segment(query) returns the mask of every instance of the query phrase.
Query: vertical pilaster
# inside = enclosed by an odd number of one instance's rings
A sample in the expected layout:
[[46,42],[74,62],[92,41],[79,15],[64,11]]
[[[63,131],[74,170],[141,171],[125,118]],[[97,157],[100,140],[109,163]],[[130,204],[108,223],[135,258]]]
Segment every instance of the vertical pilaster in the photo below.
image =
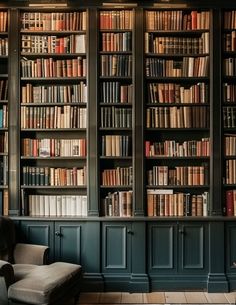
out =
[[12,8],[10,10],[10,14],[9,39],[9,86],[8,103],[9,119],[9,166],[8,164],[9,172],[9,216],[20,215],[20,92],[19,88],[20,76],[19,53],[20,48],[19,37],[19,10]]

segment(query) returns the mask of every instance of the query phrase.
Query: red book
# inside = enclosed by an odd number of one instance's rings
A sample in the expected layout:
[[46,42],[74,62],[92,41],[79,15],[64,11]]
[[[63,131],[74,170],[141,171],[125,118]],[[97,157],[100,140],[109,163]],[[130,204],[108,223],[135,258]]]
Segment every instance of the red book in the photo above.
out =
[[226,190],[226,215],[229,216],[234,216],[234,211],[233,196],[233,192],[232,190],[228,190],[227,192]]

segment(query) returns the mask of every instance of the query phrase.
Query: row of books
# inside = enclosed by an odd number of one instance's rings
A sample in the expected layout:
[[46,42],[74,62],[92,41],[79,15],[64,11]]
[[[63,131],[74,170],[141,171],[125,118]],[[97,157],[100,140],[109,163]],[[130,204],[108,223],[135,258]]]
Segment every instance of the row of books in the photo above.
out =
[[8,156],[4,156],[6,155],[2,156],[2,159],[0,159],[0,185],[4,185],[4,186],[8,185]]
[[0,80],[0,100],[7,100],[8,98],[8,80]]
[[87,84],[81,81],[77,83],[69,85],[46,85],[42,86],[36,85],[29,83],[22,85],[21,90],[21,99],[22,103],[87,103],[88,100],[87,95]]
[[7,105],[3,105],[1,106],[0,107],[0,128],[7,128],[8,126],[8,107]]
[[46,53],[61,54],[82,53],[86,53],[86,36],[83,34],[73,34],[61,37],[54,35],[21,35],[21,53]]
[[72,59],[56,60],[52,58],[39,58],[35,60],[30,60],[26,58],[21,58],[21,76],[25,78],[29,78],[56,77],[85,77],[86,75],[87,66],[86,62],[86,58],[79,56],[79,57]]
[[8,153],[8,132],[4,132],[0,134],[0,153]]
[[225,181],[226,179],[226,184],[236,184],[236,159],[229,159],[231,160],[226,160],[226,174]]
[[1,190],[0,193],[0,215],[8,216],[9,212],[9,201],[8,190]]
[[132,109],[130,108],[125,108],[117,107],[111,106],[113,107],[101,107],[100,111],[102,112],[100,113],[101,119],[101,127],[104,128],[110,128],[108,127],[115,128],[131,128],[132,126]]
[[110,157],[110,156],[115,157],[126,157],[131,156],[132,150],[132,139],[130,136],[126,135],[103,135],[102,138],[101,155],[103,156]]
[[227,76],[236,76],[236,58],[229,57],[231,58],[225,58],[223,61],[223,71],[226,77]]
[[101,55],[100,75],[103,76],[125,76],[130,77],[132,74],[132,56],[130,55],[119,55],[116,54],[112,55]]
[[210,143],[209,138],[203,138],[200,140],[191,140],[180,143],[175,140],[166,140],[162,142],[157,142],[145,141],[145,156],[148,157],[152,157],[156,156],[161,157],[194,157],[209,156],[210,154]]
[[146,58],[145,65],[146,72],[146,76],[151,77],[207,77],[209,73],[209,55],[204,57],[184,57],[181,59],[169,60],[165,59],[153,58]]
[[133,182],[133,170],[132,166],[128,166],[130,167],[117,167],[113,169],[106,169],[102,171],[102,186],[127,186],[127,185],[131,186]]
[[153,186],[169,185],[184,186],[200,185],[204,185],[208,184],[209,172],[208,163],[204,163],[199,166],[177,166],[173,167],[165,166],[154,166],[149,170],[147,172],[147,179],[148,185]]
[[228,135],[226,134],[224,139],[225,143],[225,155],[228,156],[236,156],[236,134]]
[[210,16],[209,11],[200,11],[192,10],[194,11],[184,10],[159,10],[153,11],[149,10],[151,11],[146,11],[146,30],[150,31],[155,30],[208,30],[210,23]]
[[85,31],[87,26],[87,16],[86,11],[80,11],[82,12],[76,11],[78,12],[24,12],[21,16],[22,30],[35,31]]
[[[23,214],[30,216],[59,217],[65,217],[67,216],[72,217],[76,217],[87,216],[87,195],[29,195],[28,199],[28,203],[24,202],[22,210],[23,210]],[[28,204],[28,207],[25,206]]]
[[148,102],[153,104],[160,103],[192,103],[190,104],[208,103],[209,91],[208,84],[201,82],[190,86],[173,83],[148,83]]
[[130,103],[130,105],[133,101],[133,85],[128,85],[120,84],[122,83],[115,81],[117,82],[102,82],[101,85],[101,102],[104,103]]
[[67,105],[69,106],[40,107],[29,107],[21,106],[21,128],[26,129],[31,128],[36,129],[38,128],[43,129],[47,128],[47,129],[70,128],[86,128],[87,124],[87,108],[81,108],[77,106],[73,106]]
[[87,184],[87,172],[86,167],[82,168],[75,168],[77,167],[70,168],[60,168],[44,167],[40,167],[22,166],[22,181],[23,185],[28,186],[83,186]]
[[236,127],[236,107],[223,107],[223,126],[226,128],[232,128]]
[[0,56],[7,56],[8,54],[8,38],[0,38]]
[[86,139],[48,139],[40,139],[22,138],[21,152],[22,156],[27,157],[68,157],[70,156],[75,157],[77,156],[82,157],[86,157]]
[[101,30],[113,30],[111,29],[118,30],[131,30],[133,27],[133,11],[131,10],[113,10],[109,11],[100,11],[100,19],[99,21]]
[[125,217],[129,217],[133,216],[133,211],[132,202],[133,198],[133,193],[130,189],[130,191],[123,191],[115,192],[113,193],[109,192],[106,197],[102,199],[102,207],[103,211],[102,212],[104,216],[112,216]]
[[124,51],[131,51],[132,49],[132,36],[131,32],[113,33],[108,33],[110,32],[106,33],[101,33],[101,51],[109,52]]
[[227,29],[236,29],[236,11],[234,10],[230,10],[232,11],[225,11],[224,14],[224,28]]
[[225,33],[223,37],[224,49],[224,51],[228,52],[232,51],[236,51],[236,31],[232,31],[231,33]]
[[236,103],[236,85],[227,83],[224,83],[223,86],[223,100],[224,102],[228,102],[232,103],[230,102]]
[[151,33],[145,32],[145,53],[166,54],[209,54],[209,32],[202,33],[200,37],[182,37],[176,36],[178,37],[168,36],[157,36],[158,34]]
[[226,202],[226,215],[229,216],[236,216],[236,190],[234,189],[232,190],[226,190],[225,196]]
[[0,32],[7,32],[8,30],[8,12],[6,11],[0,11]]
[[182,107],[151,107],[147,108],[146,113],[146,127],[149,128],[209,128],[209,107],[199,106],[201,107],[194,107],[184,106]]
[[204,192],[203,194],[199,194],[179,193],[174,193],[173,190],[156,190],[148,189],[147,192],[147,216],[159,216],[163,217],[170,216],[207,216],[209,207],[209,192]]

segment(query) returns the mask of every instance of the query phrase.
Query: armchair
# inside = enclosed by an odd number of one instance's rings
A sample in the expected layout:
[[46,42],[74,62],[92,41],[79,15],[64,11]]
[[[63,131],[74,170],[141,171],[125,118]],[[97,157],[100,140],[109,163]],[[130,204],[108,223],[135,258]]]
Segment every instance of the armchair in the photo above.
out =
[[10,218],[4,217],[0,217],[0,305],[15,304],[20,304],[57,305],[62,304],[70,298],[74,297],[76,301],[79,294],[79,282],[81,275],[81,266],[67,263],[58,262],[48,265],[44,265],[47,261],[48,253],[49,248],[45,246],[17,243],[15,239],[15,232],[14,223]]

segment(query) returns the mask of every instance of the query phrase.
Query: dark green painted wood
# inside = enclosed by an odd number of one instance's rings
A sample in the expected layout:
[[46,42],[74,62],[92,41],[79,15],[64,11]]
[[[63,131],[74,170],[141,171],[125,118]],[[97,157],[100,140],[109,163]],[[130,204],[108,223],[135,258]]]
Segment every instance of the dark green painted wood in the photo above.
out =
[[207,286],[208,292],[227,292],[229,288],[227,279],[225,273],[225,249],[224,226],[224,222],[210,222],[209,225],[209,265],[208,284]]
[[230,223],[226,225],[226,269],[227,273],[234,273],[236,274],[236,232],[236,224],[234,223]]
[[144,90],[143,66],[144,38],[141,34],[143,31],[143,10],[139,8],[135,10],[135,24],[134,37],[133,44],[135,48],[134,51],[135,54],[134,59],[140,59],[134,61],[134,73],[133,77],[134,81],[134,105],[133,110],[134,114],[133,131],[133,170],[135,179],[133,179],[133,188],[134,192],[133,196],[134,216],[141,216],[145,215],[146,204],[144,207],[145,200],[144,199],[144,189],[139,185],[145,185],[144,179],[145,175],[144,164],[144,141],[139,140],[144,138],[144,119],[143,121],[144,113],[144,94],[143,90]]
[[132,232],[130,223],[103,223],[103,264],[102,269],[103,273],[131,273],[131,236]]
[[54,223],[52,222],[43,221],[39,222],[33,221],[22,221],[21,224],[21,240],[24,242],[34,244],[44,245],[49,247],[49,255],[50,261],[54,261]]
[[179,262],[178,271],[180,272],[192,274],[201,273],[208,273],[208,233],[207,226],[203,223],[185,223],[183,224],[179,224],[178,232],[179,244]]
[[235,244],[236,236],[236,226],[235,222],[230,222],[225,225],[226,246],[226,270],[227,278],[229,282],[229,287],[230,291],[235,290],[236,288],[236,242]]
[[131,273],[130,288],[132,292],[136,291],[141,291],[146,292],[150,290],[148,277],[146,267],[146,226],[145,222],[132,222],[132,235],[131,233],[132,239],[131,243],[132,247],[131,268],[132,275]]
[[10,60],[8,61],[9,67],[8,69],[9,73],[8,81],[9,81],[8,99],[9,119],[9,155],[8,159],[9,177],[9,215],[13,216],[20,215],[20,148],[20,121],[19,108],[20,102],[19,79],[20,74],[19,63],[20,44],[19,37],[19,9],[11,9],[10,11],[9,18],[11,26],[9,26],[9,54]]
[[218,10],[212,10],[212,16],[210,26],[211,30],[210,37],[210,105],[211,109],[210,114],[210,131],[211,147],[210,156],[211,154],[210,163],[210,185],[211,189],[210,196],[210,204],[209,211],[210,215],[222,215],[223,210],[222,207],[222,160],[221,158],[223,150],[222,127],[221,118],[222,120],[221,113],[221,94],[222,94],[221,89],[222,86],[221,81],[221,66],[220,62],[221,54],[221,32],[219,31],[221,24],[221,20],[220,15]]
[[88,197],[88,216],[99,216],[98,183],[98,146],[99,144],[97,130],[97,107],[98,103],[97,98],[98,91],[97,90],[97,77],[98,73],[97,66],[98,35],[97,31],[98,27],[97,20],[97,9],[90,9],[88,13],[88,55],[88,77],[87,81],[88,85],[88,108],[87,112],[88,118],[88,125],[89,127],[87,133],[87,149],[88,153],[87,156],[88,187],[87,193]]
[[81,255],[82,225],[81,223],[69,222],[68,223],[62,222],[55,222],[55,259],[58,261],[64,261],[70,263],[81,264]]
[[168,273],[175,274],[177,271],[177,252],[176,235],[177,227],[175,223],[164,223],[166,224],[158,223],[149,223],[148,226],[148,249],[149,253],[148,260],[148,265],[149,273],[154,273],[161,274],[159,273],[170,274]]

